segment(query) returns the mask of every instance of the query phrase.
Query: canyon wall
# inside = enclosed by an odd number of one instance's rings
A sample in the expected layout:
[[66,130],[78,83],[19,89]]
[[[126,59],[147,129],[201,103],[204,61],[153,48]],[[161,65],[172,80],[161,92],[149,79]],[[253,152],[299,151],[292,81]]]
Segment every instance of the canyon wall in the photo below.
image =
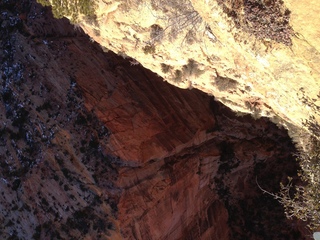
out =
[[[130,56],[147,68],[155,72],[171,84],[183,88],[197,88],[204,92],[214,95],[216,99],[237,112],[251,113],[258,117],[266,116],[288,128],[294,136],[300,135],[301,129],[317,136],[319,131],[320,87],[318,66],[320,62],[319,47],[319,22],[318,13],[320,6],[319,1],[273,0],[264,1],[252,0],[247,1],[237,0],[228,1],[212,0],[184,0],[174,1],[152,0],[116,1],[92,1],[96,15],[79,19],[77,25],[81,26],[89,36],[106,48],[124,56]],[[298,142],[303,140],[297,137]]]
[[160,77],[130,58],[125,59],[111,52],[107,52],[80,30],[69,24],[66,19],[57,20],[53,18],[49,8],[44,8],[32,1],[5,1],[0,3],[1,15],[1,55],[1,83],[0,182],[0,238],[5,239],[310,239],[303,223],[286,219],[280,204],[258,188],[257,181],[265,189],[271,192],[278,192],[280,182],[291,176],[297,181],[297,166],[294,156],[295,148],[285,129],[280,129],[266,118],[254,119],[250,116],[239,116],[209,95],[194,89],[179,89],[167,83]]

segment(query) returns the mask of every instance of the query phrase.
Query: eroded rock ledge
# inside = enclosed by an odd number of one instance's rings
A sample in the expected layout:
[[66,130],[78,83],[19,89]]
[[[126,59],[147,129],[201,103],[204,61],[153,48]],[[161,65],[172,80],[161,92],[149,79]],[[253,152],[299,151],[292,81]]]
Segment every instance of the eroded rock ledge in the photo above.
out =
[[318,66],[320,62],[319,45],[319,27],[318,14],[320,7],[319,1],[271,0],[230,0],[226,1],[214,0],[182,0],[176,1],[150,0],[143,1],[135,0],[129,2],[122,0],[102,1],[92,0],[96,14],[94,18],[80,18],[78,24],[96,41],[106,48],[124,56],[133,57],[144,66],[163,77],[169,83],[182,88],[195,88],[215,96],[218,101],[222,102],[236,112],[241,112],[268,117],[288,128],[292,136],[296,137],[296,142],[303,142],[299,136],[304,130],[318,137],[320,117],[319,76]]
[[256,178],[265,189],[274,192],[278,190],[280,180],[285,182],[286,176],[296,176],[297,166],[292,155],[295,149],[285,130],[278,128],[264,117],[256,121],[249,116],[239,117],[207,95],[196,90],[181,90],[166,83],[157,75],[118,56],[110,52],[105,54],[99,45],[92,42],[83,32],[76,30],[65,20],[54,20],[49,10],[31,1],[11,1],[1,2],[1,84],[0,88],[1,96],[0,115],[1,119],[0,158],[1,162],[0,197],[0,238],[7,239],[230,239],[303,239],[305,234],[301,223],[286,220],[280,205],[269,196],[263,194],[257,187]]

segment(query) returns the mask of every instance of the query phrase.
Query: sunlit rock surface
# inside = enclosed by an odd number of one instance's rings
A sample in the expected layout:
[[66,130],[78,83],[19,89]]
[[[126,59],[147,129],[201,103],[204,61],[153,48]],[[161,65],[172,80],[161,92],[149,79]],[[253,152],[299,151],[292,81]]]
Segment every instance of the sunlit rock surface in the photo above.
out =
[[[320,117],[319,113],[320,105],[320,74],[318,68],[320,62],[319,19],[318,14],[320,7],[320,1],[274,0],[263,1],[253,0],[246,1],[194,0],[165,1],[161,0],[134,1],[101,1],[95,0],[96,18],[80,21],[79,25],[95,40],[108,49],[125,56],[133,57],[144,66],[165,78],[169,83],[184,88],[196,88],[212,95],[235,111],[268,117],[290,129],[290,134],[299,136],[301,128],[318,136]],[[302,142],[298,136],[295,141]]]

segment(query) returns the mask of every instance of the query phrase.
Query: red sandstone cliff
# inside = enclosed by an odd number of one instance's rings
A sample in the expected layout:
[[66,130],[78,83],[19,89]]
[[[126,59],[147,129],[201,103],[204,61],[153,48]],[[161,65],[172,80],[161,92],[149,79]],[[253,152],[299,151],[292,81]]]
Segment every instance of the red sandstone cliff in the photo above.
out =
[[180,90],[166,83],[157,75],[110,52],[104,53],[98,44],[92,43],[86,35],[75,29],[65,20],[54,20],[49,11],[30,1],[5,1],[0,3],[1,49],[0,59],[1,67],[1,98],[0,111],[1,125],[0,148],[0,189],[0,238],[7,239],[191,239],[307,239],[299,223],[286,220],[280,205],[269,196],[263,195],[257,186],[255,178],[266,190],[277,192],[280,181],[285,181],[287,175],[295,176],[297,168],[292,154],[295,150],[285,130],[279,129],[266,119],[253,120],[250,116],[239,117],[207,95],[195,90]]

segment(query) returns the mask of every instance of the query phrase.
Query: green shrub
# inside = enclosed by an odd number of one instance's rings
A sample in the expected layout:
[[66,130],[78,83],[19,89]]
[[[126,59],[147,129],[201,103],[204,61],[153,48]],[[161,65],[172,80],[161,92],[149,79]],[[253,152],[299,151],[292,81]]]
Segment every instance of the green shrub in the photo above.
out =
[[37,2],[44,6],[51,6],[50,1],[48,0],[37,0]]
[[44,6],[51,6],[52,8],[52,12],[55,18],[58,18],[67,17],[71,18],[71,22],[76,23],[79,19],[79,15],[83,15],[91,19],[96,19],[95,10],[95,1],[93,0],[42,0],[38,0],[36,1]]

